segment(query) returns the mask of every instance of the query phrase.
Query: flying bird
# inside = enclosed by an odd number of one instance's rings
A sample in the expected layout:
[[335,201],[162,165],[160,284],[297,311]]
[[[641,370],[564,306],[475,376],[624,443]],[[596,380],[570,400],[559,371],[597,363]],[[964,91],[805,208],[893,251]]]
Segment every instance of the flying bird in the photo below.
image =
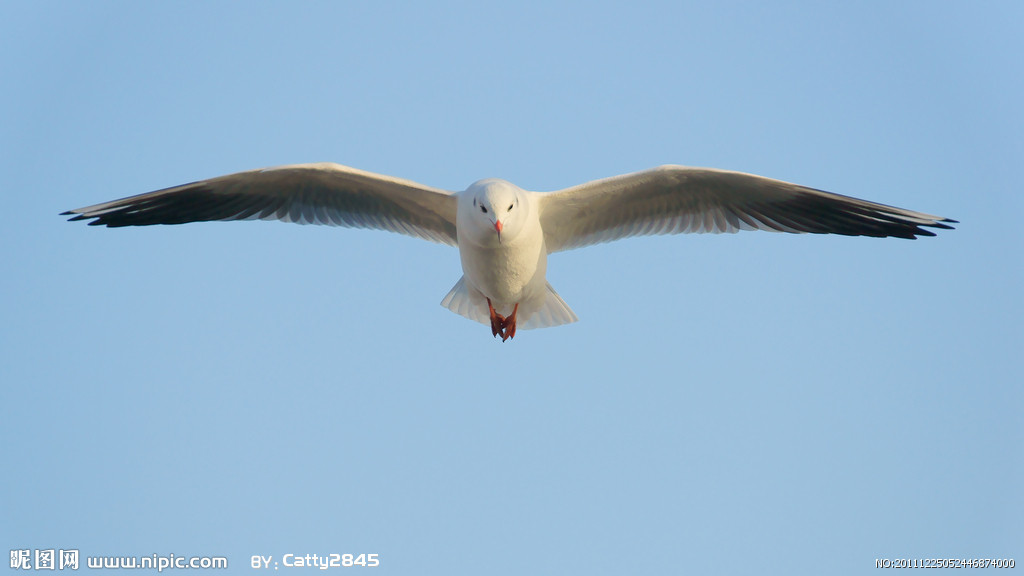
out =
[[440,303],[455,313],[490,326],[493,337],[514,338],[517,329],[541,328],[576,322],[577,316],[546,280],[548,254],[638,235],[735,232],[744,230],[907,238],[936,235],[925,228],[950,229],[954,220],[844,196],[760,176],[731,171],[670,165],[590,182],[549,193],[528,192],[507,181],[493,178],[477,181],[461,192],[452,192],[332,163],[311,163],[246,171],[160,190],[64,212],[72,221],[90,219],[89,224],[116,227],[226,220],[268,220],[386,230],[458,247],[464,274]]

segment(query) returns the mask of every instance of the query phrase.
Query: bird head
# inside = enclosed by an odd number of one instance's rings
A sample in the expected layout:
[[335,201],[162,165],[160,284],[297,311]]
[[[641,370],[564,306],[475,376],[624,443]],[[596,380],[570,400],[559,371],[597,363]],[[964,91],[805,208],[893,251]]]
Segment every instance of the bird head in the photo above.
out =
[[482,243],[494,242],[499,244],[508,242],[516,237],[524,224],[524,210],[520,209],[523,190],[506,181],[497,179],[486,179],[474,183],[464,194],[464,198],[460,205],[460,227],[465,226],[473,230],[472,235]]

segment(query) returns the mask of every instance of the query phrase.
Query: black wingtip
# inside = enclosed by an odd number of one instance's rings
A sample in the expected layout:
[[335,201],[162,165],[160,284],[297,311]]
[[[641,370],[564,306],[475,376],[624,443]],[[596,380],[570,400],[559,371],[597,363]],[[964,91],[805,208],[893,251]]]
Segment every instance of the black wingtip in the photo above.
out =
[[946,218],[942,218],[944,219],[939,220],[932,224],[926,225],[931,228],[944,229],[955,229],[951,224],[959,224],[959,221]]

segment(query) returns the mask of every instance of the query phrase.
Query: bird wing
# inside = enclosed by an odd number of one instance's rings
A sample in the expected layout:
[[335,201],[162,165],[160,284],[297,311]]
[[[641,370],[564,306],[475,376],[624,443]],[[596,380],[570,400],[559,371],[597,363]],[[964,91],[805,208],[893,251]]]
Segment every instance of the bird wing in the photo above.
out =
[[713,169],[676,166],[662,166],[649,170],[595,181],[540,196],[540,216],[549,253],[639,235],[736,232],[740,230],[764,230],[797,233],[827,233],[856,236],[915,238],[935,234],[921,227],[949,228],[953,220],[835,194],[750,174]]
[[456,245],[456,197],[449,192],[424,186],[414,182],[358,170],[332,163],[293,165],[247,171],[191,183],[65,212],[62,215],[76,215],[69,220],[95,219],[88,224],[115,227],[225,220],[278,220],[303,224],[316,224],[387,230],[450,245]]

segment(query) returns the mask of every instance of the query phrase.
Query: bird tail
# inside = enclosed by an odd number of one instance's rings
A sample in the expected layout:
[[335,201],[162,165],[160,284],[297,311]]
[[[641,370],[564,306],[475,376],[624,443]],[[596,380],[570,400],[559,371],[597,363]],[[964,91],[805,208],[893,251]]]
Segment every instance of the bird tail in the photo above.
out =
[[546,283],[546,294],[544,303],[542,307],[522,323],[522,329],[528,329],[543,328],[576,322],[578,318],[568,305],[552,287],[550,283]]
[[[533,329],[549,327],[575,322],[579,319],[572,310],[550,285],[546,282],[546,292],[543,305],[537,310],[524,315],[525,310],[520,310],[520,329]],[[478,296],[471,294],[463,276],[453,287],[442,301],[441,305],[453,312],[469,319],[490,326],[490,317],[486,302],[482,295]]]

